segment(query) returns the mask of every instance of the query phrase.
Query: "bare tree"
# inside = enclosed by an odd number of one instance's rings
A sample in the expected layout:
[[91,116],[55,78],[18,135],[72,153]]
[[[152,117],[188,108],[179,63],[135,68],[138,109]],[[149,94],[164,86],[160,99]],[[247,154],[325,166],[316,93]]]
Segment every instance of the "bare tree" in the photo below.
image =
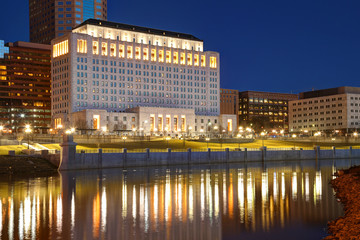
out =
[[24,138],[24,136],[22,135],[18,135],[17,138],[18,143],[19,141],[19,145],[21,145],[21,143]]

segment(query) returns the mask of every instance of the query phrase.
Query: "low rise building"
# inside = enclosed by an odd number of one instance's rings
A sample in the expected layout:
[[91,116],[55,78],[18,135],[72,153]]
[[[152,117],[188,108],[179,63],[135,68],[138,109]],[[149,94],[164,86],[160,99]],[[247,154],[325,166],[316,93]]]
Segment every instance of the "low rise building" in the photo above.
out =
[[333,133],[333,132],[345,134],[351,132],[357,132],[360,127],[360,88],[356,87],[348,87],[344,86],[344,87],[333,88],[313,91],[299,93],[299,100],[291,101],[289,104],[290,128],[292,132],[309,132],[309,134],[313,134],[314,132],[321,131],[329,133]]
[[297,94],[278,93],[268,92],[249,91],[239,92],[239,126],[249,126],[253,127],[257,131],[264,129],[282,129],[286,131],[288,130],[288,101],[299,99]]

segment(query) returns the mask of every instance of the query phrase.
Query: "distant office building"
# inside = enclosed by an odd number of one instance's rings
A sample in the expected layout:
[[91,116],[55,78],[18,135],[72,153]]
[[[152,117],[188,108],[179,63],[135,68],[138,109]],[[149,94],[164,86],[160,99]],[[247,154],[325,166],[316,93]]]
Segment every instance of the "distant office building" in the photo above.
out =
[[237,120],[238,119],[239,101],[239,92],[238,90],[228,89],[220,89],[220,114],[233,114],[237,116]]
[[2,40],[0,40],[0,59],[4,58],[4,54],[8,54],[9,52],[9,47],[8,47],[4,45],[4,41]]
[[[223,120],[220,116],[220,70],[219,53],[210,51],[203,51],[203,41],[192,35],[92,19],[89,19],[64,36],[59,37],[52,41],[52,115],[55,127],[60,125],[68,127],[85,124],[76,124],[85,121],[87,127],[98,130],[104,126],[111,130],[123,125],[129,126],[134,124],[136,129],[144,129],[148,132],[158,132],[175,134],[179,132],[205,132],[209,126],[224,124],[216,129],[226,129],[231,132],[236,126],[236,116]],[[122,116],[126,112],[136,112],[134,123],[124,122]],[[198,122],[196,115],[203,116]],[[78,120],[74,118],[81,115]]]
[[30,42],[48,44],[50,44],[52,39],[63,35],[68,32],[71,32],[72,29],[84,21],[90,18],[105,20],[107,19],[107,0],[33,0],[29,0],[29,13],[30,35]]
[[[51,124],[51,109],[50,86],[50,73],[51,67],[50,60],[51,46],[39,44],[23,42],[7,43],[7,48],[4,52],[4,56],[0,58],[0,124],[6,128],[16,131],[21,130],[28,123],[35,132],[47,132]],[[0,49],[5,48],[0,45]]]
[[289,102],[290,129],[294,132],[304,132],[314,133],[314,131],[324,131],[329,133],[341,131],[343,134],[349,132],[357,131],[360,127],[360,88],[356,87],[340,87],[336,88],[326,89],[321,90],[305,92],[300,93],[300,97],[299,100]]
[[288,130],[288,101],[299,99],[297,94],[275,93],[269,92],[245,91],[239,93],[239,126],[243,125],[250,126],[250,125],[256,130],[267,129],[272,128]]

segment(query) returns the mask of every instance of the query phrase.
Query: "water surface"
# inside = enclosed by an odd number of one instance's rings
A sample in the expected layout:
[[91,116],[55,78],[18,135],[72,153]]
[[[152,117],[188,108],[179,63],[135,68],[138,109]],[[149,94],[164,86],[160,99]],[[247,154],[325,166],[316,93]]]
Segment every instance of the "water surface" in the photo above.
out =
[[340,160],[332,161],[314,161],[241,164],[233,165],[186,166],[165,168],[110,169],[104,170],[67,172],[51,177],[0,181],[0,239],[320,239],[327,235],[326,230],[327,222],[343,215],[342,206],[336,200],[329,181],[333,178],[332,174],[339,168],[346,168],[360,161]]

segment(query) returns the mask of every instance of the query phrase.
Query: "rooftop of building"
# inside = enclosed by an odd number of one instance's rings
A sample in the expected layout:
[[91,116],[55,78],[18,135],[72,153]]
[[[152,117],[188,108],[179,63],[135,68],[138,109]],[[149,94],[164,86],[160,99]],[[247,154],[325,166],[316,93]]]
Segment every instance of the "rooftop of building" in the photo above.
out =
[[45,50],[51,50],[51,45],[35,43],[25,42],[21,41],[17,41],[15,42],[10,42],[6,44],[6,46],[11,47],[20,47],[29,48]]
[[181,33],[177,32],[163,30],[144,27],[133,25],[126,24],[107,21],[95,19],[88,19],[73,29],[76,29],[86,25],[91,25],[103,27],[107,27],[111,28],[124,30],[129,31],[144,33],[170,37],[184,39],[203,42],[204,41],[190,34]]
[[298,99],[298,94],[286,93],[271,92],[253,91],[250,90],[248,91],[239,92],[239,96],[248,97],[264,97],[262,98],[269,97],[275,97],[279,99],[291,99],[293,100]]
[[341,94],[350,93],[356,94],[360,94],[360,87],[355,87],[343,86],[341,87],[333,88],[317,90],[310,91],[306,92],[302,92],[299,94],[299,98],[301,99],[305,99],[312,98],[328,96]]

